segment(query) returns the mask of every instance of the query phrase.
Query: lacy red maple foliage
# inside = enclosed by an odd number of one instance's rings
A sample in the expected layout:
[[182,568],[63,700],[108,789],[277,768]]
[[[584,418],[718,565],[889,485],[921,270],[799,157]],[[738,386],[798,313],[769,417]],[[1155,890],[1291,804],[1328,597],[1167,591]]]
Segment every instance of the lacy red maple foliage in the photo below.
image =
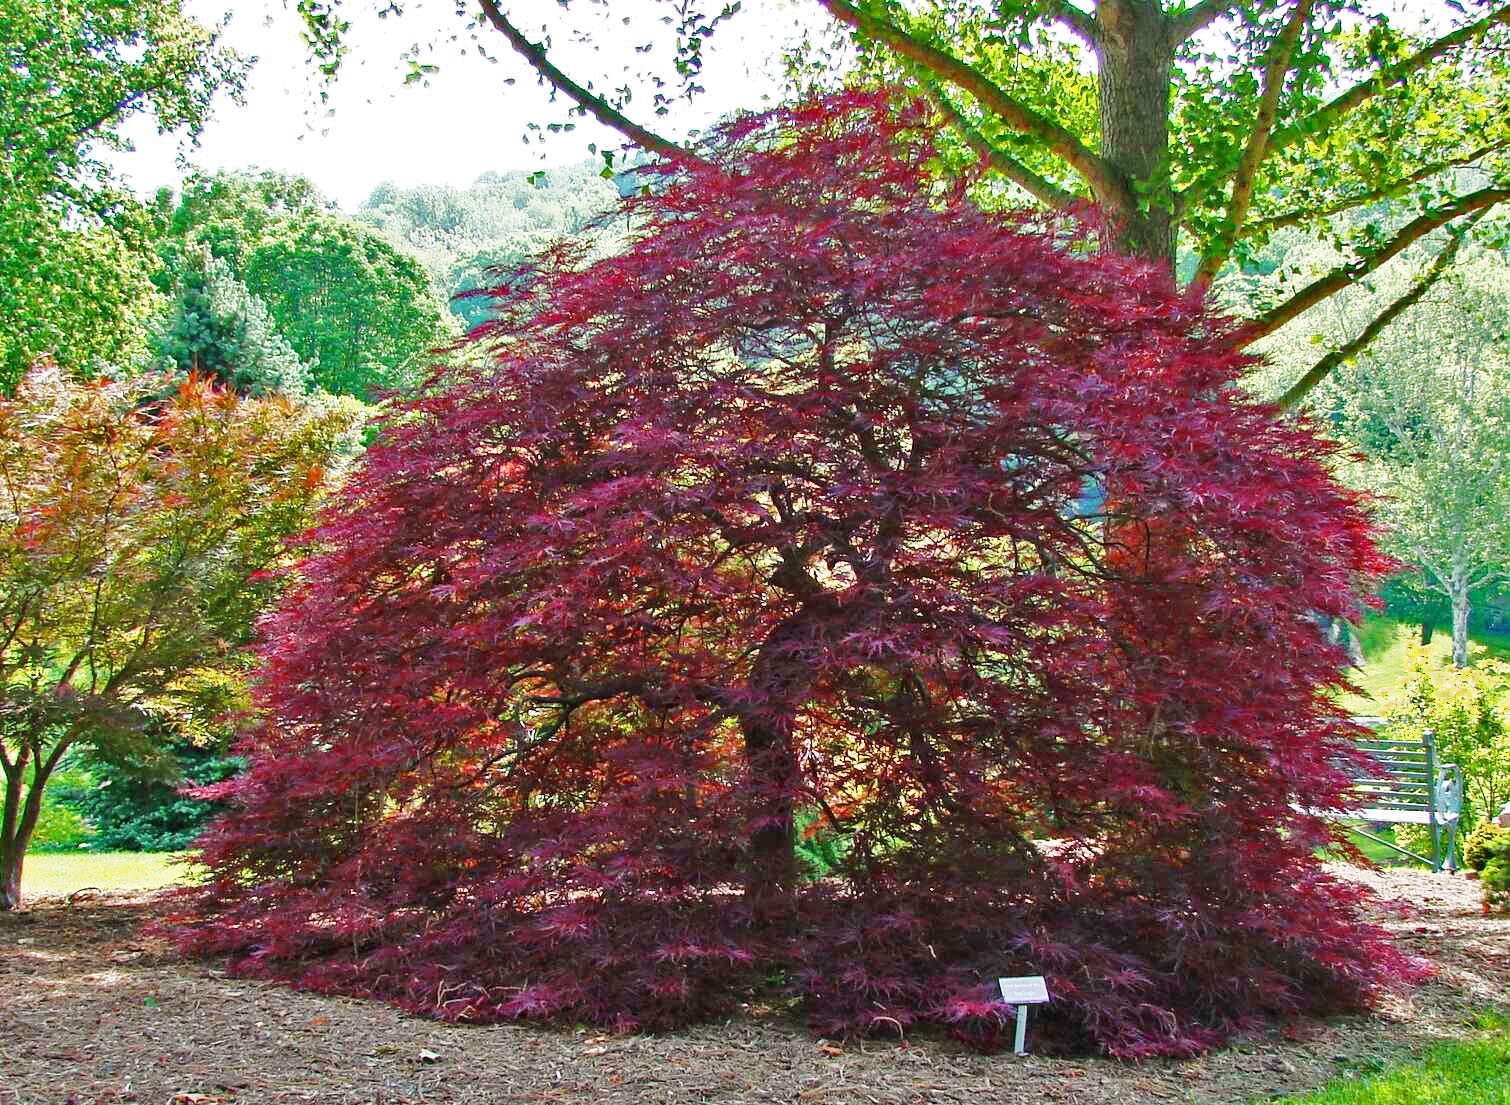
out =
[[[1044,1044],[1135,1056],[1187,1054],[1218,1043],[1251,1018],[1362,1008],[1410,967],[1359,914],[1360,890],[1332,879],[1313,858],[1330,829],[1302,811],[1343,802],[1352,730],[1330,700],[1347,658],[1316,629],[1316,616],[1350,617],[1356,584],[1381,568],[1361,503],[1327,474],[1332,445],[1242,396],[1227,324],[1145,264],[1103,251],[1088,221],[988,211],[929,176],[932,149],[921,110],[856,94],[740,121],[724,131],[709,165],[667,165],[592,238],[551,251],[494,292],[496,318],[471,337],[486,355],[441,374],[429,394],[392,418],[265,637],[261,723],[244,746],[253,766],[224,791],[239,807],[202,841],[211,881],[193,897],[192,946],[232,954],[235,971],[374,997],[449,1019],[548,1018],[624,1029],[660,1028],[731,1013],[760,995],[787,994],[823,1034],[895,1031],[934,1022],[990,1047],[1008,1022],[991,983],[999,975],[1047,975]],[[818,880],[793,860],[794,814],[842,840],[840,866]]]

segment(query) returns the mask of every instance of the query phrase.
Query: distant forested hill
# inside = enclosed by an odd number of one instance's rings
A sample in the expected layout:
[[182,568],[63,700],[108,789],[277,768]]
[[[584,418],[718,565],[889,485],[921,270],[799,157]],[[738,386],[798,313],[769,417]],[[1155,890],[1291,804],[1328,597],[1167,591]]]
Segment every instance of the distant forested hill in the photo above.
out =
[[483,320],[484,308],[480,302],[450,300],[457,292],[485,285],[487,268],[513,265],[555,239],[573,231],[615,202],[619,196],[613,182],[601,177],[602,161],[588,160],[576,165],[552,169],[542,174],[523,171],[483,174],[469,189],[427,185],[405,190],[386,183],[378,186],[354,216],[382,230],[390,239],[418,257],[430,273],[437,292],[451,303],[452,310],[467,328]]

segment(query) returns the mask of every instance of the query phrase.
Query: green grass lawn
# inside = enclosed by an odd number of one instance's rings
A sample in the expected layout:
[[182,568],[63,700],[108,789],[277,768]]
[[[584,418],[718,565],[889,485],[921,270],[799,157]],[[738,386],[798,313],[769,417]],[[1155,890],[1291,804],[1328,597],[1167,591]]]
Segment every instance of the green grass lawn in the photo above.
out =
[[70,894],[85,888],[104,890],[131,890],[158,889],[172,884],[180,878],[184,870],[178,853],[100,853],[76,852],[72,853],[35,853],[27,856],[23,867],[22,886],[23,897],[41,894]]
[[1336,1077],[1321,1089],[1302,1095],[1277,1099],[1271,1105],[1505,1105],[1510,1099],[1510,1021],[1498,1014],[1486,1013],[1476,1023],[1481,1032],[1467,1039],[1440,1043],[1429,1049],[1419,1060],[1393,1065],[1372,1075]]
[[[1353,679],[1364,691],[1364,696],[1348,696],[1346,700],[1350,709],[1360,713],[1375,711],[1389,692],[1403,685],[1408,677],[1408,644],[1419,640],[1420,626],[1398,622],[1383,616],[1367,615],[1358,631],[1366,663],[1362,669],[1354,672]],[[1510,659],[1510,636],[1495,634],[1475,634],[1470,636],[1471,645],[1483,645],[1485,655]],[[1426,650],[1434,663],[1444,666],[1450,661],[1452,633],[1437,630]]]

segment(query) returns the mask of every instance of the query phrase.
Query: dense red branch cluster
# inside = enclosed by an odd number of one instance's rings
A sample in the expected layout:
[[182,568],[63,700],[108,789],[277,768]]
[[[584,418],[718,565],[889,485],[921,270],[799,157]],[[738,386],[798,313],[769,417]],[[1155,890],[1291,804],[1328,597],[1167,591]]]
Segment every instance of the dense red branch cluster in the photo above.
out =
[[[1209,1047],[1251,1017],[1359,1007],[1406,968],[1358,914],[1358,890],[1333,882],[1312,857],[1329,830],[1298,811],[1338,803],[1351,731],[1329,701],[1346,658],[1316,630],[1316,616],[1349,617],[1355,583],[1380,567],[1360,504],[1327,475],[1330,445],[1241,397],[1229,328],[1146,264],[1099,251],[1083,222],[987,212],[927,174],[933,152],[913,113],[856,95],[737,123],[708,161],[670,165],[590,241],[557,249],[495,291],[496,319],[473,336],[487,356],[440,376],[432,393],[392,419],[265,638],[262,723],[245,745],[253,767],[228,790],[239,808],[203,842],[211,883],[194,898],[196,946],[233,953],[235,970],[386,999],[448,1019],[557,1018],[630,1030],[722,1015],[775,986],[826,1033],[886,1031],[939,1022],[988,1047],[1006,1021],[989,983],[999,975],[1045,973],[1054,998],[1045,1021],[1051,1044],[1141,1057]],[[794,861],[795,825],[810,823],[844,844],[839,868],[813,880]]]

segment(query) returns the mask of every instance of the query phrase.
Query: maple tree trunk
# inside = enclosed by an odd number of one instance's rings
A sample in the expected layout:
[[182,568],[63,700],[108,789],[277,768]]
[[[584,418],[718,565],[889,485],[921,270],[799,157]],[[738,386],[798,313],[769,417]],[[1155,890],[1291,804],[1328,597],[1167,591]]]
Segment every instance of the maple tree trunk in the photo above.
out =
[[757,808],[756,815],[763,823],[750,834],[749,867],[745,890],[757,916],[767,917],[782,912],[781,906],[795,888],[796,876],[794,804],[790,785],[795,779],[797,765],[788,727],[782,724],[746,723],[744,727],[746,761],[755,776],[774,786],[778,792]]
[[799,770],[790,732],[795,711],[791,704],[805,698],[812,680],[805,665],[792,660],[785,647],[807,627],[801,612],[777,625],[759,651],[750,679],[757,700],[764,700],[766,708],[746,714],[741,720],[745,761],[755,782],[771,791],[756,807],[753,817],[762,823],[751,831],[745,893],[757,918],[769,922],[783,915],[794,891],[797,877],[794,795]]
[[7,770],[3,814],[3,820],[0,824],[0,911],[11,911],[21,907],[20,885],[25,856],[40,814],[41,798],[48,775],[38,771],[23,803],[20,796],[21,783],[27,761],[24,751],[12,772]]
[[1097,196],[1098,200],[1124,221],[1119,247],[1131,254],[1159,263],[1172,273],[1174,266],[1174,225],[1168,177],[1170,93],[1173,64],[1173,43],[1169,20],[1158,4],[1140,3],[1135,0],[1103,0],[1097,10],[1103,32],[1098,41],[1101,153],[1119,172],[1131,191],[1134,206],[1129,208],[1126,197]]

